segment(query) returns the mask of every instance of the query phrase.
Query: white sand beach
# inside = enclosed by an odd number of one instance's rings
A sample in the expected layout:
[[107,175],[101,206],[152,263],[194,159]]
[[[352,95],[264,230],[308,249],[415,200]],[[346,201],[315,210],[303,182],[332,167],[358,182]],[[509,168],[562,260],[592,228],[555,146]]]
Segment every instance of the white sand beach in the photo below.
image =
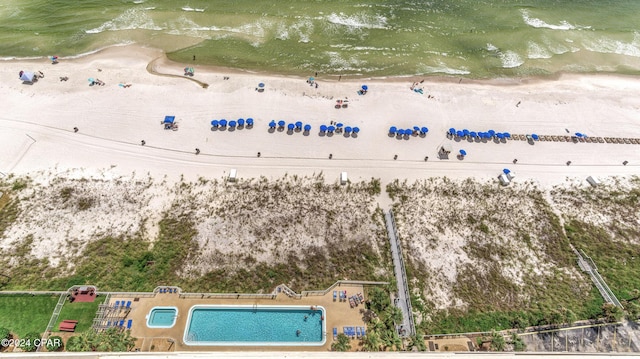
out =
[[[0,76],[0,96],[4,105],[0,120],[3,129],[0,133],[0,172],[21,174],[50,169],[57,171],[80,168],[88,174],[106,171],[115,175],[145,174],[193,179],[200,177],[219,178],[236,167],[239,177],[280,176],[287,174],[309,175],[323,171],[328,180],[337,179],[340,171],[347,171],[351,180],[381,178],[383,184],[395,178],[413,179],[431,176],[494,178],[506,167],[517,173],[517,179],[532,179],[543,184],[558,183],[569,177],[577,177],[639,174],[640,145],[619,144],[507,141],[503,143],[476,143],[448,140],[444,134],[450,127],[480,131],[493,130],[515,134],[571,135],[577,131],[591,136],[640,138],[640,84],[635,77],[596,75],[568,75],[553,79],[471,81],[454,79],[424,79],[424,94],[415,93],[408,88],[421,78],[325,81],[319,76],[317,89],[307,84],[304,78],[284,77],[200,67],[196,64],[185,64],[195,69],[195,79],[209,85],[207,89],[183,77],[184,64],[170,63],[159,51],[131,46],[110,48],[88,56],[72,59],[61,58],[59,64],[53,65],[46,59],[5,61]],[[334,121],[361,128],[357,138],[318,136],[319,126]],[[308,137],[300,133],[268,132],[270,120],[300,121],[313,127]],[[254,128],[212,132],[210,122],[214,119],[233,119],[255,118]],[[429,127],[427,136],[401,140],[387,136],[390,125],[400,128]],[[23,84],[17,77],[20,70],[44,72],[45,77],[32,85]],[[437,150],[444,142],[452,142],[453,153],[449,160],[437,160]],[[166,131],[160,123],[165,115],[175,115],[179,131]],[[347,97],[350,102],[348,109],[334,109],[335,101]],[[158,76],[147,72],[147,64],[160,58],[148,67],[177,77]],[[363,97],[356,94],[362,84],[367,84],[370,90]],[[105,86],[89,86],[88,77],[101,80]],[[469,154],[461,161],[454,156],[462,148]],[[259,82],[266,84],[264,93],[255,91]]]

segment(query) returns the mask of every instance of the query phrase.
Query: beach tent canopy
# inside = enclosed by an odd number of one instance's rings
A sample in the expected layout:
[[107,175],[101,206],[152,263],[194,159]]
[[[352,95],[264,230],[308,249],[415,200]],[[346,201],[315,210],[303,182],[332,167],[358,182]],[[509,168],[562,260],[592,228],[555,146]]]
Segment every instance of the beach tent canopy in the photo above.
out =
[[459,151],[460,155],[464,156],[467,155],[466,151],[463,149],[462,149]]
[[35,78],[35,74],[32,72],[22,71],[21,70],[19,79],[24,82],[33,82]]
[[166,123],[173,124],[175,120],[175,116],[165,116],[164,121],[163,123],[168,124]]

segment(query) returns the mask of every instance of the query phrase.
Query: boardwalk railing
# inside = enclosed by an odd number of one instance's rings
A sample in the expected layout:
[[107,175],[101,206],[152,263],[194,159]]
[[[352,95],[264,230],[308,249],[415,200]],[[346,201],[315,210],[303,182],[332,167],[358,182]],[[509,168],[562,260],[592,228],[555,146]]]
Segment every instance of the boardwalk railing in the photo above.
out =
[[408,285],[408,280],[406,276],[406,270],[403,257],[403,253],[397,230],[396,224],[392,209],[389,209],[387,217],[390,223],[390,229],[392,230],[398,255],[398,257],[400,268],[401,278],[396,278],[400,286],[404,292],[404,297],[406,300],[406,307],[407,313],[402,313],[409,325],[409,336],[413,336],[416,332],[411,302],[411,298]]

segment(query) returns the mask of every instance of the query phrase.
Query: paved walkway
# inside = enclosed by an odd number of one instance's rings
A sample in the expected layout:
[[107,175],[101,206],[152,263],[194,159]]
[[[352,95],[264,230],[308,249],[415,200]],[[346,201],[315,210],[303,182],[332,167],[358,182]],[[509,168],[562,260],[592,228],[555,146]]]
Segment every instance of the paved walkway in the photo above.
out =
[[389,237],[394,269],[398,290],[398,296],[396,299],[394,304],[402,311],[403,320],[398,329],[401,337],[411,336],[415,335],[415,328],[412,313],[408,286],[407,282],[405,266],[402,257],[402,250],[398,240],[392,211],[387,211],[385,215],[388,237]]

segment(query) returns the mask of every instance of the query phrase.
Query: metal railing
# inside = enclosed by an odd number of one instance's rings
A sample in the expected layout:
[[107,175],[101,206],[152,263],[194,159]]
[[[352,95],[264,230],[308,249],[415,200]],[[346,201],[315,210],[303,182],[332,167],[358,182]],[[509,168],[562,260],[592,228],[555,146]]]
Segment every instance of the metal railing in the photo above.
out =
[[37,351],[41,351],[41,349],[48,338],[54,326],[58,319],[60,313],[66,301],[69,291],[65,292],[61,292],[59,299],[53,312],[46,329],[42,336],[40,344],[37,349]]
[[396,243],[399,260],[401,275],[402,277],[398,279],[403,281],[404,294],[406,302],[406,306],[408,313],[404,313],[407,318],[409,325],[409,332],[410,336],[414,336],[416,332],[411,302],[411,298],[408,284],[409,282],[406,275],[406,270],[403,257],[403,253],[399,237],[397,232],[397,228],[392,208],[388,212],[388,216]]

